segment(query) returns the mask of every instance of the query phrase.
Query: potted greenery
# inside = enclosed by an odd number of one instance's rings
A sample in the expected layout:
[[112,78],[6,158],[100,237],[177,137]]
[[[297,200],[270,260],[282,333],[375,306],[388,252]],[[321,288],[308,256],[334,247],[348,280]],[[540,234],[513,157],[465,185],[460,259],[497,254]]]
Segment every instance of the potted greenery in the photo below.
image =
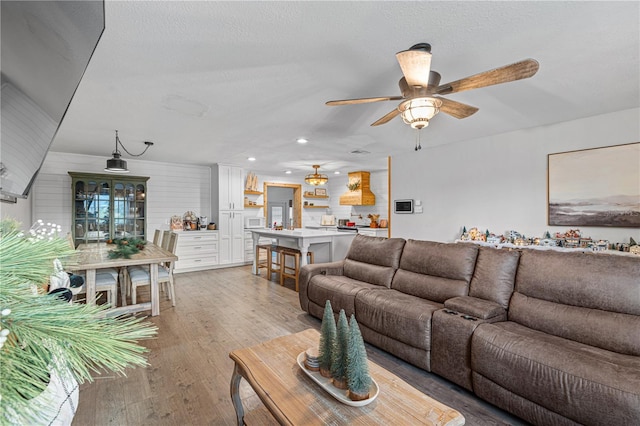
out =
[[[71,262],[74,251],[66,240],[58,236],[60,228],[50,224],[45,225],[40,221],[28,232],[22,232],[15,221],[3,220],[0,225],[0,425],[19,424],[70,424],[72,417],[62,420],[58,418],[61,407],[47,395],[53,385],[65,390],[67,400],[71,397],[69,386],[77,388],[77,384],[92,380],[91,374],[109,371],[123,375],[127,367],[147,365],[144,354],[147,350],[136,342],[155,336],[157,330],[154,325],[132,317],[107,317],[104,308],[97,305],[66,302],[56,296],[47,294],[46,287],[54,268],[54,259]],[[71,417],[75,412],[75,407],[71,406]]]

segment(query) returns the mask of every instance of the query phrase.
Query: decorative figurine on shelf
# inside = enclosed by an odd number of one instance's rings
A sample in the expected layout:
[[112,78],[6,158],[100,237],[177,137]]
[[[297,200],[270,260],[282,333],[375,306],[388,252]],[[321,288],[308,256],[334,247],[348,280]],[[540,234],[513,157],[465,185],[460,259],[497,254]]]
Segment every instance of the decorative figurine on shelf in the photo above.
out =
[[349,326],[344,309],[341,309],[339,315],[337,327],[337,335],[332,358],[331,369],[331,375],[333,379],[333,385],[340,389],[347,389],[347,355],[349,335]]
[[321,327],[321,331],[318,354],[318,358],[320,373],[323,377],[331,378],[331,369],[334,347],[335,349],[336,335],[337,333],[335,320],[330,302],[328,299],[325,304],[325,308]]
[[368,364],[366,350],[360,330],[354,315],[352,314],[350,319],[349,328],[349,334],[347,354],[348,364],[347,368],[348,384],[348,395],[351,400],[356,401],[361,401],[369,398],[370,389],[372,384],[372,380],[368,368]]

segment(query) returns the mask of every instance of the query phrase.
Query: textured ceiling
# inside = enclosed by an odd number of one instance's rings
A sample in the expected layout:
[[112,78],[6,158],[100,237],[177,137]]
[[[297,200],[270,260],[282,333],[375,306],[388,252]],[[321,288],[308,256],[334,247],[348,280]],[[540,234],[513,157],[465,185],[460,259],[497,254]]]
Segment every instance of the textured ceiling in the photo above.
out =
[[[423,149],[415,155],[428,155],[429,147],[566,121],[640,106],[640,2],[250,2],[127,2],[106,0],[106,28],[51,150],[106,156],[113,150],[115,128],[129,152],[142,152],[144,139],[156,143],[141,159],[192,164],[233,163],[255,171],[278,175],[289,168],[296,173],[310,173],[312,164],[320,164],[323,172],[385,168],[387,156],[413,151],[416,134],[399,117],[380,127],[368,126],[398,105],[393,101],[372,104],[330,107],[324,105],[327,100],[400,94],[397,84],[402,75],[394,54],[422,41],[432,44],[432,69],[440,73],[444,83],[528,58],[539,60],[541,70],[531,79],[450,95],[450,99],[479,107],[479,112],[463,121],[440,113],[421,134]],[[311,141],[305,145],[296,144],[295,139],[304,136]],[[355,150],[366,150],[369,154],[350,154]],[[246,160],[250,155],[258,159],[251,164]]]

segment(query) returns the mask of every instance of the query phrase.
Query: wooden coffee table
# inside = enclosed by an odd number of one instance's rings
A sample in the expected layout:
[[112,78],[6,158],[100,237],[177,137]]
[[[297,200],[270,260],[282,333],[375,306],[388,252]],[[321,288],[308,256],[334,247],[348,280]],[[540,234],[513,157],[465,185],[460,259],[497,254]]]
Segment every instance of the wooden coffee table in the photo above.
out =
[[236,411],[238,424],[244,424],[244,412],[239,393],[240,379],[244,378],[251,386],[264,404],[281,425],[314,425],[337,424],[388,425],[415,424],[456,426],[465,424],[465,418],[457,411],[433,399],[414,388],[395,375],[369,360],[370,374],[380,388],[379,396],[370,404],[360,407],[351,407],[340,402],[331,396],[301,370],[296,360],[299,354],[309,348],[318,345],[319,333],[312,328],[302,332],[278,338],[250,347],[232,351],[229,356],[235,363],[231,384],[231,397]]

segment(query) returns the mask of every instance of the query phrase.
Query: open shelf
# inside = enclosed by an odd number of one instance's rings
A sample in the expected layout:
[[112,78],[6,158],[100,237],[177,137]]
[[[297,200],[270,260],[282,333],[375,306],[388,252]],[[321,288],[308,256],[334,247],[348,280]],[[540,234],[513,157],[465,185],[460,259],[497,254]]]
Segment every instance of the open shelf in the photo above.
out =
[[265,206],[263,205],[250,205],[246,204],[245,203],[244,208],[261,208]]
[[249,195],[262,195],[263,193],[264,192],[256,191],[252,191],[246,190],[245,189],[244,194]]
[[303,208],[308,209],[327,209],[330,207],[325,205],[319,206],[313,205],[315,206],[311,206],[307,205],[309,206],[303,206]]
[[307,198],[323,199],[327,199],[330,197],[327,195],[323,196],[321,195],[305,195],[302,197]]

